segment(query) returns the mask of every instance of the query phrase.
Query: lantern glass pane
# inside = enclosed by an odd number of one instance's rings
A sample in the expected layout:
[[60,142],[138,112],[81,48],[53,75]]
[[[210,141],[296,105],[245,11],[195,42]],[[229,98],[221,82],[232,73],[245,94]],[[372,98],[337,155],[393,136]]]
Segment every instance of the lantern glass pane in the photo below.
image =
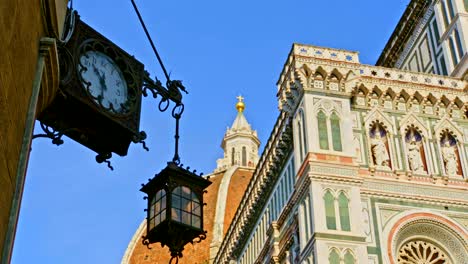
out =
[[191,199],[191,192],[190,188],[189,188],[185,186],[183,186],[182,189],[182,197],[189,199]]
[[180,209],[181,207],[181,200],[180,196],[175,194],[174,192],[172,195],[172,208]]
[[194,215],[193,217],[192,215],[192,224],[191,224],[192,226],[197,228],[201,228],[201,224],[200,217]]
[[172,205],[171,214],[172,220],[187,225],[197,228],[201,228],[201,219],[202,209],[199,200],[196,195],[189,187],[185,186],[179,186],[174,189],[171,196],[172,200]]
[[182,212],[182,223],[187,225],[191,225],[191,214],[190,214],[186,212]]
[[155,215],[155,210],[154,206],[150,206],[150,218],[153,218]]
[[162,210],[159,216],[160,216],[161,220],[161,222],[165,220],[166,218],[166,210]]
[[197,216],[200,216],[201,214],[201,208],[199,203],[194,201],[193,203],[192,201],[192,213]]
[[181,222],[181,211],[178,209],[172,209],[171,216],[172,220],[174,221]]
[[161,210],[161,200],[160,200],[156,202],[154,208],[155,211],[158,212]]
[[191,212],[191,201],[188,199],[182,198],[181,200],[182,204],[181,205],[181,209],[187,212]]
[[164,214],[166,206],[166,191],[163,189],[157,192],[153,197],[150,204],[149,213],[149,217],[148,222],[150,230],[151,229],[155,227],[163,220],[160,219],[165,219],[165,215]]
[[154,226],[156,226],[161,222],[160,215],[159,215],[155,217],[154,220]]

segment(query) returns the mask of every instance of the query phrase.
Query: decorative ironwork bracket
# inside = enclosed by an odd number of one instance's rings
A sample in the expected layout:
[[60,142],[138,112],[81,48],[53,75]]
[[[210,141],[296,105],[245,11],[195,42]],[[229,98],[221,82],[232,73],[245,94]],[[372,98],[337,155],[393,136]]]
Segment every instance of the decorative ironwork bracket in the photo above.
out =
[[57,131],[51,127],[48,126],[40,122],[40,125],[42,129],[44,132],[44,134],[36,134],[32,136],[32,139],[39,138],[48,138],[52,139],[52,143],[58,146],[64,143],[63,139],[62,141],[62,137],[64,134],[64,132]]
[[147,137],[146,133],[143,131],[141,131],[138,135],[134,135],[132,141],[132,142],[136,144],[141,143],[143,148],[147,151],[149,151],[149,149],[146,145],[146,142],[144,141]]
[[168,80],[166,83],[166,87],[163,86],[161,81],[157,78],[154,80],[150,77],[148,72],[145,72],[145,76],[143,78],[143,84],[142,93],[146,98],[148,95],[148,91],[151,92],[153,98],[161,97],[158,107],[161,112],[163,112],[167,110],[169,106],[170,101],[174,102],[176,105],[174,108],[182,104],[182,95],[181,91],[188,94],[186,88],[182,85],[182,81],[178,80]]

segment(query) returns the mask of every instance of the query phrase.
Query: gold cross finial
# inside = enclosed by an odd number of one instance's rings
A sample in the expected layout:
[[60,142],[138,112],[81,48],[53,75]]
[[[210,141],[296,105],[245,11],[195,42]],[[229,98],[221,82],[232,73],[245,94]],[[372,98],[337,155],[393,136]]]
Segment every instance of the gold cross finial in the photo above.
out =
[[236,103],[236,108],[238,111],[239,112],[243,112],[245,108],[245,105],[243,101],[244,99],[244,97],[243,97],[240,95],[236,97],[238,100],[237,105]]

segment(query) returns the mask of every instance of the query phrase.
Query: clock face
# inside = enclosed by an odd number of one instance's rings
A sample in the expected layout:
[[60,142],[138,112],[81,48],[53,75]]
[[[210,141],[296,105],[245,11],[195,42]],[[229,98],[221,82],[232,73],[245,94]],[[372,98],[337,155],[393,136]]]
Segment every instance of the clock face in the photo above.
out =
[[81,69],[79,70],[81,77],[83,86],[88,89],[88,91],[92,96],[94,101],[111,112],[121,114],[126,112],[129,110],[125,106],[128,99],[128,88],[124,77],[121,71],[117,65],[110,57],[103,53],[98,51],[87,51],[80,56],[80,63]]

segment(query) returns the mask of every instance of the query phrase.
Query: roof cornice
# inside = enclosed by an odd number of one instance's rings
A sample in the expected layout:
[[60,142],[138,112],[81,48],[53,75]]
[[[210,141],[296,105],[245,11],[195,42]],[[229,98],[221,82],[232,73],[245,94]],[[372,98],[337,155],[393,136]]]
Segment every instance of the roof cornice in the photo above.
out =
[[396,27],[383,50],[376,63],[377,66],[394,67],[398,59],[399,55],[403,52],[405,45],[410,38],[417,25],[419,20],[423,17],[427,9],[430,5],[432,1],[428,0],[412,0],[408,5],[405,11],[399,21]]

